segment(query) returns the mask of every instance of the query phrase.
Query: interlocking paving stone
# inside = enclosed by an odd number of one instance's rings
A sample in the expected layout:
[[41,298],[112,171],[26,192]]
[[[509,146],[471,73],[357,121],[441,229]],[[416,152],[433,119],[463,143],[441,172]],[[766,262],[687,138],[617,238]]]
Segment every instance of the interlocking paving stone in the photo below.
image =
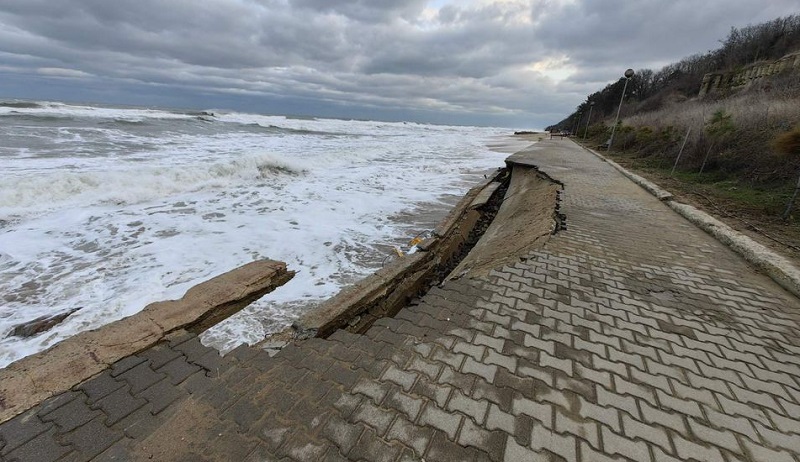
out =
[[[53,422],[58,426],[61,433],[70,431],[85,424],[95,418],[103,414],[98,410],[91,409],[84,399],[79,398],[71,401],[46,415],[42,416],[42,420],[46,422]],[[8,422],[1,425],[4,426],[8,424]]]
[[53,424],[45,423],[37,417],[36,409],[32,409],[20,415],[16,418],[0,426],[0,441],[2,441],[2,445],[0,445],[0,455],[6,454],[16,448],[22,445],[51,428]]
[[92,406],[92,408],[99,409],[103,412],[106,417],[106,425],[111,426],[123,418],[145,405],[147,401],[141,398],[134,398],[130,392],[130,386],[126,386],[115,391],[101,399],[97,400]]
[[71,451],[69,446],[59,444],[56,438],[57,432],[54,427],[45,433],[40,434],[1,456],[0,460],[15,461],[48,462],[57,460]]
[[98,418],[91,421],[62,436],[62,439],[72,445],[81,456],[86,460],[90,460],[124,437],[122,432],[109,428],[105,425],[102,420]]
[[746,265],[739,257],[688,223],[593,155],[563,139],[523,153],[544,171],[566,183],[561,206],[570,223],[538,250],[526,252],[510,265],[493,269],[488,276],[447,281],[392,318],[378,320],[363,336],[339,330],[329,338],[296,342],[276,354],[241,345],[223,358],[188,332],[171,333],[167,341],[120,361],[104,373],[0,425],[0,458],[27,460],[84,459],[111,460],[145,454],[155,440],[168,441],[175,460],[340,460],[603,461],[621,460],[800,461],[800,301]]

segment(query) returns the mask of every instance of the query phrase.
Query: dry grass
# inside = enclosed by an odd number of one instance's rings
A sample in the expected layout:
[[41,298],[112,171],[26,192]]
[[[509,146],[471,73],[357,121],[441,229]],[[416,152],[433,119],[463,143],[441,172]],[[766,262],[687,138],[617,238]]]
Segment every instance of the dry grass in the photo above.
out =
[[800,125],[800,97],[784,98],[772,93],[752,92],[721,100],[695,100],[676,103],[654,111],[638,114],[624,118],[615,138],[615,148],[631,152],[637,158],[648,158],[668,165],[676,158],[687,133],[686,144],[678,166],[678,170],[713,172],[755,184],[775,182],[794,181],[800,167],[800,156],[788,156],[778,148],[777,140]]

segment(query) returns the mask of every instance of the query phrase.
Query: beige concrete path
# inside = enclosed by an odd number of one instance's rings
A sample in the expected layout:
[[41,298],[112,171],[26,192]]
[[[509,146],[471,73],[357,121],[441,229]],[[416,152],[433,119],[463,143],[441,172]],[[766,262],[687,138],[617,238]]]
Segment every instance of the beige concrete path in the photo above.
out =
[[265,352],[243,347],[222,359],[189,335],[179,335],[143,353],[120,361],[114,368],[0,426],[0,457],[4,460],[195,460],[537,461],[541,460],[594,461],[800,461],[800,302],[605,163],[567,140],[543,141],[516,155],[565,184],[562,207],[568,226],[543,247],[482,278],[450,281],[391,319],[382,319],[363,336],[339,332],[327,339],[314,339],[294,344],[271,358]]

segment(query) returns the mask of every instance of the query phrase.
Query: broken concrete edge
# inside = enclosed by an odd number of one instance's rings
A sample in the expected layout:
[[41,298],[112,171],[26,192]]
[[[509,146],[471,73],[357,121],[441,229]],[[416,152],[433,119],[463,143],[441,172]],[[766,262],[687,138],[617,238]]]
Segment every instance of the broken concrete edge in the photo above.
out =
[[470,207],[470,206],[483,190],[498,180],[504,171],[499,168],[494,174],[489,176],[468,191],[451,210],[449,214],[434,228],[433,235],[440,238],[449,234],[455,226],[457,222]]
[[[508,177],[505,170],[500,169],[471,189],[465,195],[435,228],[434,236],[424,242],[419,251],[393,261],[369,276],[346,288],[308,312],[292,324],[293,340],[301,340],[313,337],[326,337],[339,329],[352,324],[354,319],[377,307],[390,315],[404,300],[416,294],[416,290],[422,282],[433,277],[436,269],[442,262],[446,262],[455,255],[460,247],[466,241],[481,214],[472,208],[474,201],[486,189]],[[269,336],[263,343],[274,343],[273,338],[285,338],[287,330]],[[414,291],[415,294],[406,294],[406,291]],[[380,306],[382,303],[390,306]]]
[[231,315],[253,300],[282,285],[294,276],[294,272],[287,270],[285,263],[269,260],[260,260],[249,263],[200,283],[189,289],[181,299],[151,303],[138,313],[62,340],[46,350],[13,362],[0,370],[0,423],[8,420],[52,396],[68,390],[101,372],[119,360],[142,351],[154,345],[173,332],[184,330],[197,333]]
[[800,271],[789,260],[743,234],[738,232],[709,214],[689,205],[678,202],[672,194],[662,189],[653,183],[639,176],[632,173],[623,167],[591,149],[581,146],[586,150],[608,163],[627,177],[665,203],[677,213],[740,255],[747,261],[766,274],[777,283],[796,296],[800,298]]
[[497,214],[476,244],[467,255],[447,277],[447,281],[465,278],[473,279],[486,277],[491,270],[510,264],[534,249],[541,248],[560,227],[563,220],[560,211],[560,193],[563,189],[563,183],[540,171],[534,163],[516,156],[520,161],[506,160],[510,175],[510,182]]
[[[505,160],[508,170],[512,171],[514,166],[520,166],[534,169],[538,175],[547,180],[558,185],[563,189],[564,183],[556,178],[552,177],[546,172],[542,171],[536,163],[522,156],[518,156],[517,154],[513,154]],[[536,148],[541,148],[541,145],[537,145]],[[531,150],[529,148],[525,150]]]

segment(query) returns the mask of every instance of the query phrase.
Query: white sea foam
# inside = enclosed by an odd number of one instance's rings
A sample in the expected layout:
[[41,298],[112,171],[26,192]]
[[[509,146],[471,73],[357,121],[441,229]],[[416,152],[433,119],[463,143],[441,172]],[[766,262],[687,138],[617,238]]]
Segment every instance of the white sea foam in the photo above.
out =
[[[102,128],[92,121],[71,121],[68,127],[56,120],[39,123],[36,133],[51,130],[52,138],[24,138],[26,143],[0,146],[0,158],[6,167],[0,173],[0,308],[0,365],[39,351],[68,336],[135,313],[153,301],[178,298],[192,285],[260,257],[285,261],[297,274],[293,280],[209,332],[205,340],[225,350],[243,341],[253,342],[294,320],[302,308],[331,295],[343,286],[379,267],[389,246],[408,241],[416,232],[432,228],[435,223],[393,218],[423,205],[445,214],[448,204],[443,195],[460,196],[488,169],[501,166],[504,155],[486,150],[486,139],[505,130],[361,121],[289,119],[282,117],[219,112],[212,122],[169,118],[168,111],[103,108],[106,114],[95,118],[112,122]],[[82,308],[48,332],[26,339],[6,336],[15,324],[78,308]],[[98,108],[45,104],[54,114],[94,114]],[[14,123],[13,115],[5,115],[5,134],[33,133],[28,120]],[[160,120],[150,128],[127,128],[112,121],[141,117]],[[55,140],[70,133],[82,134],[70,144]]]

